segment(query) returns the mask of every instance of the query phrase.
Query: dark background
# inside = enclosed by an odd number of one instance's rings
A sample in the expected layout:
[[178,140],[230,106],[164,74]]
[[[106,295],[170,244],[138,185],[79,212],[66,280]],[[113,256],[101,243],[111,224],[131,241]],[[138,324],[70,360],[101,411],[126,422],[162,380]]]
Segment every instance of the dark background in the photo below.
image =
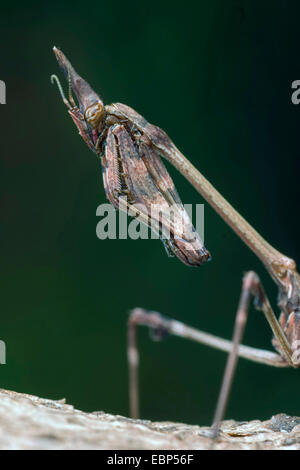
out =
[[[55,72],[62,78],[52,51],[53,44],[60,47],[106,103],[123,102],[133,107],[153,123],[164,128],[181,150],[269,242],[297,261],[300,230],[298,211],[299,191],[300,108],[291,103],[291,82],[300,78],[299,35],[300,2],[296,1],[214,0],[195,2],[150,2],[99,1],[56,3],[14,3],[1,7],[0,32],[1,45],[0,78],[7,84],[7,104],[1,106],[0,179],[1,314],[0,337],[7,345],[7,364],[0,368],[0,387],[57,399],[64,397],[78,408],[128,415],[126,347],[126,325],[129,308],[137,306],[153,309],[211,333],[230,339],[243,273],[251,268],[259,272],[275,309],[277,289],[261,264],[206,203],[205,208],[205,242],[213,257],[212,262],[200,268],[188,268],[175,258],[169,260],[160,241],[98,240],[95,233],[97,205],[106,201],[99,162],[80,138],[62,103],[56,87],[50,85],[50,75]],[[226,358],[224,353],[172,337],[158,344],[150,342],[146,329],[140,329],[142,418],[209,424],[212,418]],[[240,360],[226,417],[243,420],[253,418],[263,419],[280,412],[299,415],[300,374],[294,370],[280,370]],[[262,314],[251,309],[244,343],[270,349],[271,332]],[[203,203],[202,199],[180,174],[168,166],[184,203]]]

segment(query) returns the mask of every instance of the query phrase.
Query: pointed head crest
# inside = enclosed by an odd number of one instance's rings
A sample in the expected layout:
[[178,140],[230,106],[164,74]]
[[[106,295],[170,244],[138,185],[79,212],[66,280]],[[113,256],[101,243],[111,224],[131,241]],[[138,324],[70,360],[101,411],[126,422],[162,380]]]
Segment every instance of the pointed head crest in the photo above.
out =
[[[57,60],[69,84],[69,100],[67,100],[64,94],[58,78],[54,75],[51,76],[52,83],[56,81],[63,100],[71,112],[78,107],[83,117],[92,128],[92,129],[96,129],[99,125],[104,116],[104,105],[99,96],[82,77],[80,77],[62,51],[61,51],[55,47],[53,49]],[[72,95],[72,91],[74,92],[80,105],[77,107]]]

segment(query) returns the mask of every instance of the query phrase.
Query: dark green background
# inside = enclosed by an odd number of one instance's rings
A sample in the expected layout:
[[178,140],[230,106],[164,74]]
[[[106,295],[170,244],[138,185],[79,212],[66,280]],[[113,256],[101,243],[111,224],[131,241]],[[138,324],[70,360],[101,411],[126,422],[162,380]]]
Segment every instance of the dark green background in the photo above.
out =
[[[128,2],[99,0],[67,3],[14,3],[1,7],[0,32],[1,45],[0,78],[7,84],[7,104],[0,107],[1,131],[0,155],[1,291],[0,337],[7,343],[7,365],[0,367],[0,387],[52,398],[63,398],[83,410],[99,410],[128,415],[126,348],[126,325],[129,308],[137,306],[153,309],[209,332],[230,338],[243,274],[247,269],[258,271],[275,308],[277,292],[263,266],[206,203],[205,208],[205,242],[213,257],[212,262],[200,268],[187,268],[175,258],[168,259],[160,241],[99,241],[95,235],[97,205],[106,202],[99,162],[79,137],[55,87],[50,85],[50,73],[60,73],[52,51],[53,44],[63,49],[77,69],[101,95],[105,103],[120,101],[133,107],[153,123],[164,128],[184,153],[252,224],[277,248],[297,260],[299,251],[299,188],[300,108],[291,103],[291,82],[300,78],[299,36],[300,6],[299,1],[215,0],[195,2]],[[175,420],[209,425],[213,414],[226,358],[224,353],[172,337],[158,344],[150,342],[146,329],[140,331],[142,417],[157,420]],[[283,411],[299,415],[300,371],[275,369],[240,360],[226,417],[235,419],[266,418]],[[244,343],[270,349],[271,333],[262,314],[251,308]],[[184,203],[203,203],[202,199],[177,171],[168,166]]]

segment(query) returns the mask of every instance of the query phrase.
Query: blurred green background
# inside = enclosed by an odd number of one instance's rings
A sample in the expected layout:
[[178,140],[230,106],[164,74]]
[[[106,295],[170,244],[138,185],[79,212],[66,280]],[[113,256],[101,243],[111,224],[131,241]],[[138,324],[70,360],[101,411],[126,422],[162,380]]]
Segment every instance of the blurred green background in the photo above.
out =
[[[96,236],[96,206],[106,201],[99,162],[79,137],[55,87],[50,85],[50,75],[55,72],[62,78],[52,51],[53,44],[60,47],[106,103],[119,101],[129,105],[166,131],[184,153],[224,195],[275,247],[297,260],[299,251],[299,190],[300,108],[291,103],[291,82],[300,78],[299,23],[300,5],[298,1],[216,0],[193,2],[168,1],[147,3],[97,0],[87,2],[15,3],[1,7],[1,78],[7,84],[7,104],[1,106],[0,177],[1,316],[0,337],[7,343],[7,364],[0,367],[0,387],[57,399],[64,397],[78,408],[128,415],[126,347],[126,324],[129,310],[136,306],[153,309],[211,333],[230,339],[244,271],[254,269],[259,273],[275,309],[277,290],[261,263],[205,203],[205,242],[213,257],[210,263],[200,268],[188,268],[175,258],[169,260],[160,241],[98,240]],[[140,329],[141,363],[141,413],[143,418],[210,424],[226,360],[224,353],[171,337],[160,343],[151,343],[146,329]],[[275,369],[240,360],[226,417],[242,420],[253,418],[263,419],[280,412],[299,415],[300,371]],[[262,314],[252,308],[243,342],[257,347],[270,348],[271,332]],[[180,174],[168,166],[184,203],[203,203],[202,199]]]

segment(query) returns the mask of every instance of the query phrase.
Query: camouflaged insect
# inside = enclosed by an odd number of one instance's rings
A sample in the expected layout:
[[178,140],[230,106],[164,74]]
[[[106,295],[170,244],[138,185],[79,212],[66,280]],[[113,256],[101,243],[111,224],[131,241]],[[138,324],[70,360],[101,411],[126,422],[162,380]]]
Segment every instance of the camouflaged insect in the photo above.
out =
[[[62,52],[54,47],[54,52],[61,68],[69,84],[69,101],[65,97],[57,77],[52,75],[51,80],[57,82],[64,102],[69,109],[69,113],[77,127],[80,134],[91,150],[101,157],[104,185],[108,199],[117,209],[126,210],[131,214],[136,215],[147,225],[158,232],[166,247],[178,257],[184,263],[191,266],[199,266],[210,259],[210,255],[194,228],[188,215],[179,197],[172,180],[160,158],[178,150],[164,131],[157,127],[148,123],[144,118],[131,108],[123,104],[117,103],[105,106],[98,95],[91,88],[87,82],[80,77]],[[76,95],[79,105],[77,106],[72,96],[72,89]]]

